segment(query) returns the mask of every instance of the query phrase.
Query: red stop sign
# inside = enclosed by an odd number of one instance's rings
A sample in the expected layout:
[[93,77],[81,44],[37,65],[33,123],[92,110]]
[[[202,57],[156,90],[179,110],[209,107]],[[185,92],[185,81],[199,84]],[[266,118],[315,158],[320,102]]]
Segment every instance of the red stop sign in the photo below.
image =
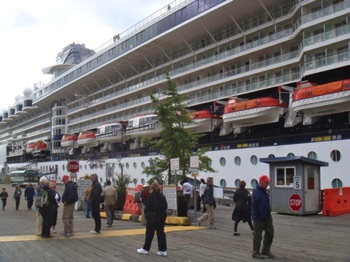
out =
[[68,168],[67,168],[69,172],[74,173],[78,172],[79,170],[79,162],[75,160],[70,160],[68,163]]
[[301,210],[302,206],[302,199],[300,195],[296,193],[292,194],[289,198],[289,205],[292,211],[297,212]]

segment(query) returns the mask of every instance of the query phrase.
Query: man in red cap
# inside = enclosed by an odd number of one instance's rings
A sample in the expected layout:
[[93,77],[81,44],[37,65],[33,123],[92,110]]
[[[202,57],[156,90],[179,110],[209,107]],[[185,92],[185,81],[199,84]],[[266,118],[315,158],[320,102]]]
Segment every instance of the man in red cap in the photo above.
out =
[[[259,179],[259,184],[253,191],[251,207],[252,205],[252,217],[254,224],[253,254],[252,255],[253,258],[263,259],[265,255],[271,258],[275,257],[275,255],[271,253],[270,249],[273,241],[274,233],[274,229],[272,220],[270,203],[270,199],[269,195],[266,190],[270,181],[269,177],[266,175],[262,175]],[[262,231],[265,231],[262,250],[260,251],[262,236]]]
[[74,234],[73,225],[73,220],[74,206],[78,199],[78,195],[76,186],[74,184],[70,179],[68,175],[64,175],[62,178],[62,182],[65,184],[65,188],[64,192],[62,196],[63,209],[63,213],[62,218],[64,226],[64,234],[66,237],[70,236]]

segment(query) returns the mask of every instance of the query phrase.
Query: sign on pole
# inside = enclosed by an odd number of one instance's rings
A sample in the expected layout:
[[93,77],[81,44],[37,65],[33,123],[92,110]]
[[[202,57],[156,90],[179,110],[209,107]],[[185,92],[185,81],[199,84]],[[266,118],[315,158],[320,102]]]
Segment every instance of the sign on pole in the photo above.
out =
[[171,166],[171,171],[178,171],[179,169],[179,158],[173,158],[172,160],[171,158],[171,164],[170,162]]
[[191,156],[190,159],[190,168],[199,168],[199,157],[197,156]]

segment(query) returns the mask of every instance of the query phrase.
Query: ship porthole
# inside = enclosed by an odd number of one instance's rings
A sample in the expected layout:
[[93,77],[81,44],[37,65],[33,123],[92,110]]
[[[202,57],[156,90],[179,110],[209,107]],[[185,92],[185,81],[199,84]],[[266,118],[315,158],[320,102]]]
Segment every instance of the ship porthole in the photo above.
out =
[[226,160],[223,156],[222,158],[221,156],[220,161],[221,166],[225,166],[226,164]]
[[332,180],[332,187],[335,188],[339,188],[343,187],[343,184],[341,180],[337,178],[336,178]]
[[258,161],[258,159],[256,155],[252,155],[254,156],[251,156],[250,160],[253,165],[257,165]]
[[236,179],[235,182],[235,187],[238,188],[239,188],[240,179]]
[[225,188],[226,186],[226,180],[225,179],[221,179],[220,182],[221,187]]
[[339,150],[332,150],[331,155],[331,159],[335,162],[339,162],[341,158],[341,154]]
[[254,190],[257,186],[258,184],[258,181],[255,179],[254,178],[251,182],[251,185]]
[[235,164],[238,166],[242,165],[241,164],[241,158],[238,156],[237,155],[234,159]]
[[310,151],[308,154],[308,158],[314,159],[317,160],[317,155],[314,151]]

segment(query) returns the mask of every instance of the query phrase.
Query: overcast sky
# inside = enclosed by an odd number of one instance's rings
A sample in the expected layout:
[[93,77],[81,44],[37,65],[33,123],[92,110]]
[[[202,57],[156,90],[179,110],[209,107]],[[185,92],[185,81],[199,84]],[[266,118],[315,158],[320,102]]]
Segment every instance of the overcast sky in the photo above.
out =
[[42,69],[56,63],[56,55],[66,46],[74,42],[82,44],[91,49],[96,49],[111,39],[115,35],[122,32],[167,5],[172,0],[83,0],[12,0],[5,3],[0,10],[1,21],[0,26],[0,46],[2,51],[0,67],[1,71],[1,82],[0,111],[14,104],[16,95],[22,96],[25,88],[33,88],[34,83],[48,81],[52,76],[42,74]]

